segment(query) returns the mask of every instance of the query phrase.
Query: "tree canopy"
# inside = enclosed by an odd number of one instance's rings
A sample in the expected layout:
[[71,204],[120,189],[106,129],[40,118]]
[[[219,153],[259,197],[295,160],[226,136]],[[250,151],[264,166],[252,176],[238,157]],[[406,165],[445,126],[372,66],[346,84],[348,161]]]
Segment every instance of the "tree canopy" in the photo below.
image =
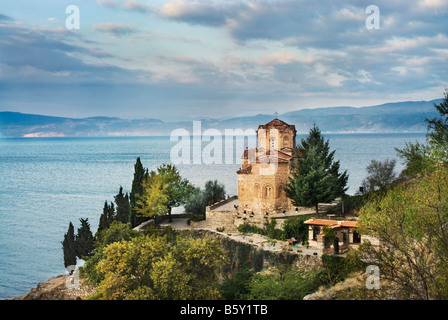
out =
[[134,300],[145,299],[157,300],[214,299],[220,298],[220,294],[217,288],[218,275],[220,268],[225,261],[225,254],[217,240],[206,237],[197,239],[187,236],[180,235],[170,239],[166,236],[145,234],[126,241],[114,242],[103,249],[103,257],[97,265],[97,269],[103,276],[103,280],[99,283],[96,297],[100,299],[113,300],[130,299]]
[[420,174],[425,171],[432,170],[440,163],[448,164],[448,87],[445,91],[443,101],[439,104],[434,105],[440,116],[430,119],[426,118],[425,120],[428,124],[428,128],[426,136],[426,143],[415,142],[415,143],[408,142],[403,149],[395,148],[399,156],[403,161],[405,167],[402,172],[402,176],[413,177]]
[[379,194],[368,202],[360,211],[359,229],[362,234],[372,235],[381,240],[381,247],[375,247],[366,241],[360,248],[366,261],[370,261],[381,269],[381,279],[386,279],[394,283],[403,297],[410,299],[448,299],[448,293],[448,194],[448,168],[439,165],[434,172],[424,174],[421,179],[413,180],[407,183],[399,185],[389,190],[384,194]]
[[67,233],[64,235],[64,239],[62,242],[63,250],[64,264],[65,268],[66,268],[71,265],[76,265],[76,247],[75,238],[74,227],[72,223],[70,221],[69,226]]
[[334,156],[335,150],[330,152],[329,141],[324,139],[318,127],[314,125],[306,139],[302,139],[300,145],[297,146],[299,156],[297,162],[296,168],[293,170],[292,175],[285,187],[286,194],[296,206],[315,207],[317,213],[319,213],[318,204],[333,201],[336,197],[343,196],[347,188],[348,175],[346,171],[339,173],[340,165],[339,161],[334,161]]

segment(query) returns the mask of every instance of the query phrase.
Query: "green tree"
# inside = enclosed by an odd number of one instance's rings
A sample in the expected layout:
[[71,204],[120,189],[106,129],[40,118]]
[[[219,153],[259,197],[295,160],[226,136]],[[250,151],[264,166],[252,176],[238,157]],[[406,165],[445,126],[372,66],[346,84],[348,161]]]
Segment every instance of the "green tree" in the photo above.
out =
[[249,268],[245,266],[237,270],[236,271],[231,278],[224,281],[219,285],[219,289],[223,299],[226,300],[233,300],[242,299],[245,295],[249,293],[249,286],[251,279],[253,275]]
[[389,160],[391,159],[386,159],[383,161],[371,160],[370,164],[366,168],[368,175],[366,179],[369,190],[374,190],[383,189],[390,183],[395,180],[396,176],[395,170],[396,161],[395,159]]
[[293,237],[299,241],[303,242],[302,243],[308,239],[309,233],[308,229],[308,225],[304,224],[304,223],[308,218],[308,216],[304,217],[300,217],[290,218],[286,220],[283,224],[283,228],[285,235],[285,237],[289,239]]
[[140,157],[138,157],[134,166],[134,176],[130,196],[130,200],[131,212],[129,220],[133,228],[145,220],[137,217],[136,205],[139,197],[143,194],[143,182],[148,175],[148,170],[145,170],[141,162]]
[[402,176],[413,177],[421,174],[426,171],[434,170],[438,163],[448,164],[448,90],[446,88],[442,102],[438,105],[433,105],[439,113],[439,116],[431,119],[426,118],[425,120],[428,124],[428,128],[426,136],[426,142],[425,144],[417,142],[413,143],[408,142],[403,149],[395,148],[400,158],[402,159],[405,166],[401,174]]
[[139,196],[136,204],[136,211],[138,215],[147,218],[153,218],[156,224],[156,217],[168,214],[169,196],[167,190],[168,186],[163,180],[161,176],[157,174],[153,174],[149,178],[144,180],[143,185],[143,194]]
[[277,268],[268,272],[254,274],[248,285],[247,284],[249,293],[241,295],[241,298],[248,300],[302,300],[303,297],[317,290],[319,286],[318,275],[318,271],[311,271],[307,272],[289,267],[287,268]]
[[115,220],[116,216],[114,204],[111,201],[110,206],[106,200],[103,208],[103,212],[99,220],[98,231],[100,231],[109,228],[109,227],[114,220]]
[[123,193],[123,188],[120,186],[119,192],[114,198],[116,206],[116,220],[117,220],[123,223],[128,223],[130,218],[130,211],[131,211],[128,193],[124,194]]
[[434,168],[436,161],[431,156],[431,148],[428,144],[424,144],[417,141],[414,143],[406,142],[404,148],[402,149],[395,148],[399,157],[403,160],[405,167],[400,175],[405,176],[412,177]]
[[87,217],[86,219],[80,218],[81,225],[79,229],[75,238],[77,257],[81,259],[88,257],[93,253],[94,247],[94,238],[92,233],[90,229],[90,224]]
[[185,211],[193,214],[193,219],[197,220],[201,220],[205,219],[205,215],[206,207],[209,205],[225,199],[225,189],[224,185],[220,183],[216,180],[208,180],[205,184],[204,191],[197,187],[192,190],[188,199],[184,205]]
[[67,233],[64,235],[64,239],[62,242],[63,250],[64,264],[65,268],[66,268],[71,265],[76,265],[76,247],[75,238],[74,227],[72,223],[70,221]]
[[444,97],[441,103],[433,106],[438,110],[439,116],[432,119],[425,119],[428,124],[428,137],[431,144],[437,146],[438,156],[446,162],[448,159],[448,87],[444,93]]
[[216,180],[210,180],[205,183],[204,194],[207,205],[209,205],[225,199],[225,194],[226,194],[224,185],[220,183]]
[[190,237],[178,235],[174,242],[168,244],[166,236],[143,235],[128,241],[122,241],[113,243],[103,249],[104,257],[98,264],[97,269],[105,277],[97,287],[97,298],[110,300],[129,299],[149,299],[153,300],[162,299],[172,300],[177,299],[181,300],[190,299],[219,299],[220,295],[217,289],[218,273],[225,260],[225,255],[218,241],[207,237],[195,239]]
[[285,187],[286,194],[292,201],[294,205],[298,206],[315,207],[317,215],[319,213],[318,208],[318,204],[324,202],[331,202],[337,197],[342,197],[347,189],[348,176],[347,171],[339,173],[340,162],[333,160],[335,151],[330,152],[329,141],[324,139],[318,127],[314,125],[306,139],[302,139],[298,149],[299,156],[297,162],[296,168],[293,170],[292,175]]
[[335,199],[336,190],[335,189],[336,179],[325,167],[321,160],[318,149],[316,147],[312,147],[307,151],[306,158],[300,159],[298,169],[294,171],[285,187],[286,195],[290,198],[295,206],[315,207],[316,213],[319,214],[318,203],[329,202]]
[[387,191],[385,195],[378,195],[370,200],[360,211],[359,229],[362,234],[374,236],[382,242],[381,247],[375,247],[367,241],[359,247],[364,260],[378,266],[381,271],[381,279],[390,281],[402,296],[409,299],[448,299],[448,232],[446,227],[448,223],[448,168],[439,165],[433,172],[424,175],[419,179],[412,180],[406,184],[401,184]]
[[164,190],[167,197],[166,207],[169,217],[169,221],[172,222],[171,212],[173,207],[177,207],[187,202],[191,194],[194,190],[194,186],[186,179],[182,178],[179,172],[175,166],[170,164],[163,164],[157,168],[157,171],[152,171],[149,175],[149,179],[150,181],[155,177],[159,176],[161,179],[165,189]]
[[205,219],[205,214],[206,210],[207,202],[204,192],[198,187],[196,187],[191,193],[189,198],[187,202],[186,202],[184,206],[185,212],[190,213],[193,215],[193,220],[201,220]]
[[104,275],[97,271],[97,265],[104,257],[103,253],[103,249],[110,244],[124,240],[128,241],[131,239],[140,235],[140,232],[132,230],[129,223],[125,224],[118,221],[113,221],[110,227],[99,232],[97,234],[96,240],[94,244],[95,247],[94,254],[88,258],[83,266],[82,271],[82,275],[86,278],[88,282],[96,286],[104,279]]

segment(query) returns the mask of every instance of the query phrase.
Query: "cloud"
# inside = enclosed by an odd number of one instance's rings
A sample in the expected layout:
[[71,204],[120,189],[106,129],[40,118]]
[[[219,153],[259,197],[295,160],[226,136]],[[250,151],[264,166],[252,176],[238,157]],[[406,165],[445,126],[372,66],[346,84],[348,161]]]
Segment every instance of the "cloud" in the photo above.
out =
[[142,3],[141,1],[133,0],[127,0],[123,1],[115,0],[97,0],[98,5],[110,8],[116,8],[123,9],[129,11],[144,13],[152,12],[154,9],[151,5],[146,3]]
[[[109,15],[108,20],[95,20],[94,24],[78,32],[70,32],[64,28],[41,28],[0,14],[0,43],[2,58],[0,65],[0,85],[2,89],[2,102],[30,99],[29,104],[50,105],[75,94],[78,102],[64,101],[64,107],[93,112],[92,105],[105,113],[124,109],[131,114],[164,113],[186,118],[195,114],[222,115],[269,111],[272,106],[292,109],[308,100],[312,107],[324,99],[332,105],[353,99],[377,99],[373,104],[383,100],[416,97],[423,99],[437,98],[431,95],[446,82],[446,70],[442,67],[448,64],[448,29],[446,0],[424,0],[414,3],[404,0],[391,1],[379,0],[374,3],[380,8],[381,26],[380,30],[368,30],[365,26],[367,4],[358,0],[339,2],[328,0],[316,2],[301,0],[191,0],[144,1],[118,0],[97,0],[98,17]],[[120,20],[111,20],[111,10]],[[104,39],[103,35],[121,40]]]
[[277,52],[267,55],[260,57],[260,63],[266,65],[276,65],[287,64],[298,61],[300,62],[307,63],[311,63],[315,61],[315,58],[309,57],[299,57],[289,52],[283,51],[279,52]]
[[0,21],[11,21],[12,19],[12,18],[6,15],[0,13]]
[[228,18],[232,16],[237,8],[243,8],[244,4],[231,3],[211,1],[189,1],[175,0],[177,1],[170,2],[163,5],[159,12],[160,16],[170,19],[178,20],[194,24],[213,26],[221,26],[226,24]]
[[121,23],[106,22],[104,23],[100,23],[93,26],[91,30],[104,33],[107,35],[114,38],[118,38],[126,36],[132,34],[136,32],[136,28],[131,26],[126,25]]

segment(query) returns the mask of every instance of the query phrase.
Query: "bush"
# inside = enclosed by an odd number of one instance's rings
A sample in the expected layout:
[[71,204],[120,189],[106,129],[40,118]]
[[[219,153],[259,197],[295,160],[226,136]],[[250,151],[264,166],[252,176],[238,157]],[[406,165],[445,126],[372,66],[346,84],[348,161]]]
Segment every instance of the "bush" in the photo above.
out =
[[297,217],[288,219],[284,222],[283,227],[284,234],[286,239],[289,239],[293,237],[299,241],[303,243],[308,239],[308,226],[304,224],[304,221],[308,219],[308,215],[304,217]]
[[316,291],[320,285],[320,282],[317,271],[309,271],[307,272],[294,269],[289,266],[285,268],[278,268],[268,273],[260,274],[262,273],[254,274],[247,286],[249,292],[241,296],[241,298],[249,300],[302,300],[304,296],[305,296]]

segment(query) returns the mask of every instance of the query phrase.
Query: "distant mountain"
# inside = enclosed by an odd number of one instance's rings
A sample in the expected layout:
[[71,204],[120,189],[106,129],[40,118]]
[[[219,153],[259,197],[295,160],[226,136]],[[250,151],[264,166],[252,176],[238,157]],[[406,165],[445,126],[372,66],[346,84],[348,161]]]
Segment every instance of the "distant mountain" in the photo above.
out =
[[[432,118],[438,115],[433,104],[439,104],[443,99],[437,99],[430,101],[414,101],[391,103],[366,107],[336,107],[309,109],[304,109],[285,113],[278,116],[282,120],[295,125],[298,133],[307,133],[315,122],[324,133],[377,132],[426,132],[425,118]],[[192,133],[192,121],[174,122],[166,122],[156,119],[134,119],[130,120],[113,117],[93,117],[81,119],[9,112],[0,112],[0,137],[53,137],[64,136],[68,137],[105,136],[133,136],[170,135],[173,130],[183,128]],[[259,124],[264,124],[273,119],[273,115],[260,114],[252,116],[238,117],[227,119],[200,119],[202,131],[211,128],[219,129],[223,134],[225,129],[257,129]]]

